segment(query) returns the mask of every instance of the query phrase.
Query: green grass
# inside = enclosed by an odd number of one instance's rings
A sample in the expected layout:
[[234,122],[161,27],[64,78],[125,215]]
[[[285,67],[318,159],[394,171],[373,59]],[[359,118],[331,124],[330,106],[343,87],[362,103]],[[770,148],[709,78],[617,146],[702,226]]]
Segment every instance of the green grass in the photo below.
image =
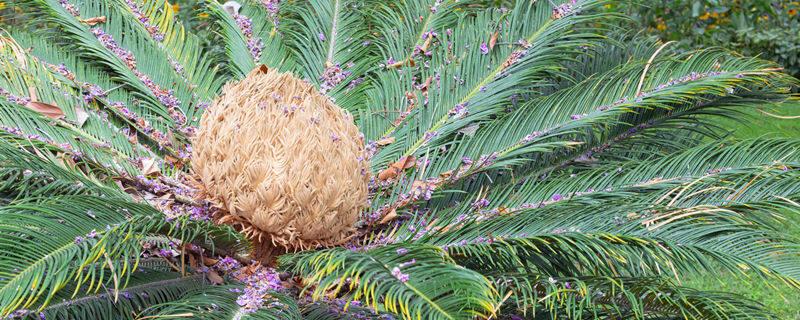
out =
[[[779,319],[794,320],[800,320],[800,290],[788,286],[783,284],[777,284],[773,287],[758,278],[753,278],[752,280],[735,278],[732,274],[728,279],[720,279],[712,277],[696,277],[683,280],[683,285],[700,289],[705,290],[729,292],[738,294],[761,303],[778,315]],[[800,238],[800,221],[796,221],[788,228],[787,232],[796,237]]]
[[[683,280],[683,285],[705,290],[722,291],[736,293],[759,302],[763,304],[778,315],[780,319],[787,319],[800,320],[800,290],[780,284],[771,287],[759,279],[750,280],[731,277],[722,280],[712,277],[697,277]],[[781,119],[766,115],[760,111],[749,112],[744,122],[737,122],[725,120],[717,124],[731,131],[734,138],[744,139],[762,136],[789,137],[800,137],[800,119]],[[783,116],[800,116],[800,104],[796,107],[779,111],[767,109],[765,111]],[[786,232],[795,237],[800,238],[800,215],[794,215],[797,219],[791,223]]]

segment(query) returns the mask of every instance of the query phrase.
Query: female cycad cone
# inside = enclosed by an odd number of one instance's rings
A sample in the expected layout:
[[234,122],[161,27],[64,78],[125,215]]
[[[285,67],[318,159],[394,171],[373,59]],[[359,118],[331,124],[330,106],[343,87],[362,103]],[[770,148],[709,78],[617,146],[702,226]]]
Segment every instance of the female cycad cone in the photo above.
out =
[[200,185],[201,196],[213,202],[222,209],[223,214],[219,221],[240,226],[243,231],[260,242],[290,250],[298,250],[334,244],[349,236],[360,211],[367,201],[368,164],[364,157],[364,143],[359,131],[350,116],[312,86],[290,74],[269,70],[263,66],[252,72],[240,82],[227,85],[221,95],[203,115],[193,146],[193,171]]

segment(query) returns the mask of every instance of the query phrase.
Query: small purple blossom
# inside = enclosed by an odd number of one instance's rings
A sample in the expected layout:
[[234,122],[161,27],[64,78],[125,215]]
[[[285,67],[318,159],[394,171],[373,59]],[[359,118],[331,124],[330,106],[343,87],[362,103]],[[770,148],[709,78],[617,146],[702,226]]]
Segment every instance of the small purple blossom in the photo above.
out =
[[76,17],[80,17],[80,13],[77,8],[70,3],[66,0],[59,0],[59,4],[72,15]]
[[401,256],[407,254],[408,252],[408,250],[404,248],[398,248],[396,252],[397,252],[397,254]]
[[225,272],[240,268],[241,264],[236,260],[230,257],[225,256],[222,260],[221,258],[214,266],[219,270]]
[[480,48],[481,54],[486,55],[489,53],[489,49],[488,45],[484,42],[485,43],[481,43]]
[[319,79],[322,82],[320,86],[320,92],[325,93],[332,89],[344,81],[344,80],[352,75],[352,72],[344,69],[340,64],[334,64],[325,69],[325,70]]
[[159,249],[158,255],[162,257],[169,258],[175,256],[175,254],[174,250],[170,249],[161,249],[160,251]]
[[462,118],[469,114],[468,103],[469,102],[465,102],[463,103],[457,104],[454,108],[449,111],[448,112],[448,116],[449,115],[454,118]]
[[436,131],[429,131],[425,133],[424,138],[425,143],[427,143],[439,135],[440,134]]
[[319,41],[324,42],[326,41],[326,37],[324,33],[320,32],[320,34],[319,32],[317,36],[319,40]]
[[473,209],[478,210],[487,207],[490,203],[488,199],[482,198],[473,202],[472,207]]
[[576,11],[576,8],[577,0],[571,0],[571,1],[560,5],[554,8],[553,11],[552,15],[554,19],[557,19],[570,15]]
[[269,15],[273,22],[274,27],[278,28],[279,22],[278,16],[280,4],[280,0],[261,0],[261,4],[265,7]]
[[404,283],[408,281],[409,279],[409,275],[401,272],[400,268],[398,267],[394,267],[391,272],[392,275],[400,281]]

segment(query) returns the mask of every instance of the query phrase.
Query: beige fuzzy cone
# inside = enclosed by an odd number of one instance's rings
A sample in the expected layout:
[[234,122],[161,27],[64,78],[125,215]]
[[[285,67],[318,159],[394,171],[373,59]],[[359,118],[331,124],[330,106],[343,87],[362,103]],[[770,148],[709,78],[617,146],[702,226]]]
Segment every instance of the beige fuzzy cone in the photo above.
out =
[[225,86],[221,95],[203,115],[193,143],[192,165],[202,196],[219,206],[223,213],[219,221],[237,226],[263,246],[273,246],[256,250],[271,252],[276,246],[285,250],[300,250],[336,244],[344,239],[354,231],[354,224],[367,199],[368,164],[364,157],[363,139],[351,116],[317,91],[313,86],[287,73],[280,73],[262,66],[253,71],[243,80]]

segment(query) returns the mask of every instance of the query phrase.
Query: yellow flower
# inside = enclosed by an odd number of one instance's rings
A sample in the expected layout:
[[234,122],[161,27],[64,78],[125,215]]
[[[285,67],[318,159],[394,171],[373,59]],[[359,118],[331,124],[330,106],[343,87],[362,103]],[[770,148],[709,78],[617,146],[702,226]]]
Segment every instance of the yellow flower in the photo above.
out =
[[172,3],[172,10],[176,12],[178,12],[180,9],[180,5],[178,3],[174,3],[173,5]]
[[664,23],[662,19],[661,21],[660,18],[656,26],[656,29],[663,32],[664,31],[668,28],[667,27],[665,23]]
[[788,15],[792,17],[796,15],[797,15],[798,11],[798,10],[793,8],[793,9],[788,10]]
[[5,9],[6,7],[6,6],[5,2],[0,2],[0,10]]
[[205,19],[209,17],[209,14],[204,12],[199,14],[198,13],[198,17],[202,19]]
[[704,21],[709,19],[712,16],[707,12],[706,12],[698,18],[701,20],[705,20]]

